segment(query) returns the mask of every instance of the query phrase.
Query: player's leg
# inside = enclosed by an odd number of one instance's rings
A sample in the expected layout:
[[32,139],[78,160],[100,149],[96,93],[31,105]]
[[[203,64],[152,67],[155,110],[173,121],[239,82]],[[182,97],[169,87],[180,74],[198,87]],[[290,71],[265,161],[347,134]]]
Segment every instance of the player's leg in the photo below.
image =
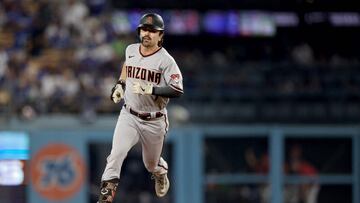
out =
[[170,187],[170,182],[167,175],[168,171],[168,166],[166,161],[161,157],[160,158],[158,166],[156,166],[151,178],[155,180],[155,190],[156,194],[158,197],[162,197],[166,195]]
[[140,136],[141,141],[142,145],[142,151],[144,164],[146,168],[149,172],[153,174],[152,176],[155,180],[155,189],[157,196],[161,197],[167,194],[170,184],[169,180],[167,176],[168,170],[168,164],[161,156],[166,134],[168,129],[167,130],[167,118],[157,120],[148,122],[146,129]]
[[101,180],[101,188],[99,198],[99,203],[110,203],[113,201],[120,177],[121,169],[123,162],[127,155],[129,151],[139,140],[139,136],[134,124],[133,120],[126,111],[122,111],[119,117],[115,128],[113,137],[111,153],[107,158],[107,163],[103,174]]

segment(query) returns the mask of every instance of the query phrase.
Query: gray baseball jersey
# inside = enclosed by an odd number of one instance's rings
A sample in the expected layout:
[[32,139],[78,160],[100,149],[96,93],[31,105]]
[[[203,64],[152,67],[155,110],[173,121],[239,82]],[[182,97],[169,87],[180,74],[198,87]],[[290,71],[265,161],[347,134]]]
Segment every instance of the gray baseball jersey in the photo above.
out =
[[[169,86],[177,91],[183,92],[183,87],[182,76],[178,66],[172,56],[163,47],[151,55],[143,56],[140,52],[140,43],[132,44],[127,47],[125,56],[126,80],[126,88],[124,96],[126,107],[122,109],[116,125],[114,133],[111,153],[107,158],[107,164],[101,180],[108,180],[116,178],[120,178],[120,174],[123,162],[126,157],[129,150],[139,141],[141,141],[143,155],[143,159],[146,169],[150,172],[156,174],[163,174],[167,173],[168,167],[167,163],[161,156],[164,139],[169,127],[166,109],[169,99],[164,97],[152,95],[143,95],[133,93],[132,88],[134,82],[138,82],[142,85],[149,83],[159,87],[165,86]],[[145,121],[134,115],[129,112],[130,108],[140,113],[162,112],[164,116],[154,119]]]
[[[151,83],[155,86],[159,86],[159,87],[168,85],[174,89],[181,92],[183,91],[182,75],[177,64],[171,55],[163,47],[153,54],[144,57],[140,52],[140,43],[136,43],[128,46],[125,55],[126,59],[125,63],[126,67],[126,73],[127,77],[126,82],[126,87],[132,87],[134,82],[136,81],[143,85],[147,83]],[[166,106],[169,101],[169,98],[159,96],[134,94],[131,90],[131,88],[127,88],[125,92],[124,99],[125,103],[135,110],[142,112],[152,112],[161,111],[166,114]]]

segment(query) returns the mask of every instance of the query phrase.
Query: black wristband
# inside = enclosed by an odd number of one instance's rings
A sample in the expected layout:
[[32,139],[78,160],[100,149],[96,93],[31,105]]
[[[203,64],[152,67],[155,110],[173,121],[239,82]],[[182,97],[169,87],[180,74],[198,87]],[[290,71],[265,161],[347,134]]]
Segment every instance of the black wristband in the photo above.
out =
[[117,81],[117,84],[120,84],[125,91],[126,84],[127,83],[123,80],[121,79]]

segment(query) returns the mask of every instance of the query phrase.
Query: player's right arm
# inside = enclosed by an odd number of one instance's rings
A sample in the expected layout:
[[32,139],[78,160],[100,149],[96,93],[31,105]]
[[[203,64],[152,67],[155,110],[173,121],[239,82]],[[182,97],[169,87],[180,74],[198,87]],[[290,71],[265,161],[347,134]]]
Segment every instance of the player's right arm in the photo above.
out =
[[123,91],[125,91],[126,81],[127,76],[126,71],[126,63],[125,61],[122,67],[120,76],[118,81],[117,84],[120,84],[123,89]]
[[119,103],[124,96],[125,86],[126,83],[125,82],[127,76],[126,73],[126,68],[125,61],[122,67],[121,72],[119,79],[113,88],[112,87],[111,97],[110,97],[113,102],[115,103]]
[[126,70],[126,68],[125,61],[122,67],[121,72],[119,79],[120,82],[120,80],[125,82],[125,81],[127,77]]

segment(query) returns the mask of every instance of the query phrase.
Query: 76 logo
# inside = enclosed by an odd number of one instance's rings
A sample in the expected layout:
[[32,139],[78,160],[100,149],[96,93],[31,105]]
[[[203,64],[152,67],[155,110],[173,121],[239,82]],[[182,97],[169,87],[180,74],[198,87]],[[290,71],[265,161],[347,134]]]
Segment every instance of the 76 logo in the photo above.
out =
[[57,185],[60,187],[66,187],[72,184],[76,175],[76,170],[73,164],[72,157],[68,153],[68,155],[57,157],[52,158],[44,159],[41,164],[41,170],[43,174],[43,176],[41,180],[41,186],[43,187],[47,187]]
[[63,201],[72,197],[83,187],[86,175],[86,166],[81,156],[76,149],[68,145],[55,143],[57,144],[49,144],[38,151],[32,158],[30,167],[31,169],[31,175],[32,185],[37,193],[41,196],[49,200],[56,201]]

